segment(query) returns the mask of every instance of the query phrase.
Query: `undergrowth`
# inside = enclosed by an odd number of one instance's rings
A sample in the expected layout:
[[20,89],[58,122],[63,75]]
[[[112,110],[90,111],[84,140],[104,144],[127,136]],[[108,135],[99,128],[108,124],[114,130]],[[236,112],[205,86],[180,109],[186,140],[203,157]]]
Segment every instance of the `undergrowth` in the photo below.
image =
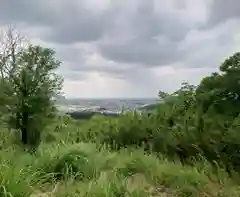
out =
[[171,162],[163,158],[160,158],[152,154],[147,154],[141,149],[134,150],[124,149],[117,151],[111,151],[103,147],[99,149],[95,144],[89,143],[80,143],[64,145],[42,144],[38,151],[34,155],[14,149],[1,150],[1,180],[1,196],[40,196],[44,194],[48,196],[132,196],[214,196],[239,196],[237,183],[230,179],[225,171],[219,168],[218,175],[213,172],[213,167],[207,162],[199,164],[194,167],[188,166],[184,166],[179,162]]

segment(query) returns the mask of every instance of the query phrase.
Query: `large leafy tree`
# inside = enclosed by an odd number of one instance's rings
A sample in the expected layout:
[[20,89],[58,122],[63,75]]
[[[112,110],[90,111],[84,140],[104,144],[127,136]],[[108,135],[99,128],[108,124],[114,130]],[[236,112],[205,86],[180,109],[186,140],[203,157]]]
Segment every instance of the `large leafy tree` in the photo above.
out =
[[10,107],[11,115],[9,123],[13,127],[20,130],[22,135],[22,143],[32,145],[37,145],[40,141],[40,135],[45,125],[45,119],[50,116],[54,105],[54,101],[53,99],[58,93],[59,95],[62,85],[62,80],[54,71],[60,66],[60,62],[54,58],[55,52],[52,50],[47,48],[43,48],[39,46],[34,46],[30,45],[20,53],[18,55],[16,58],[16,62],[17,66],[14,70],[9,77],[9,83],[11,88],[9,91],[12,97],[11,105]]
[[25,145],[33,145],[35,146],[39,144],[42,130],[47,122],[46,120],[53,114],[55,107],[53,98],[59,94],[62,86],[62,78],[55,73],[55,70],[59,67],[61,62],[55,58],[55,53],[53,50],[39,46],[27,45],[19,35],[14,29],[10,28],[1,35],[0,66],[0,104],[1,118],[2,122],[7,123],[9,127],[21,131],[22,141]]
[[210,109],[217,113],[222,114],[229,115],[234,117],[238,115],[240,111],[240,53],[235,53],[223,62],[220,67],[220,73],[214,73],[210,76],[204,78],[201,82],[196,91],[198,105],[202,107],[203,111],[206,112]]

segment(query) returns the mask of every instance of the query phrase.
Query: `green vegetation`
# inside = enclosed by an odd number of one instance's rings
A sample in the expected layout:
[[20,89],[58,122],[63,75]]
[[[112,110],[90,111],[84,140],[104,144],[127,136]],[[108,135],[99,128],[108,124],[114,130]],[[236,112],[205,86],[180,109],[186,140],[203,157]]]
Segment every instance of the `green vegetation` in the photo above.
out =
[[0,147],[0,196],[5,197],[38,197],[42,196],[73,197],[77,196],[100,197],[109,197],[124,196],[128,197],[167,196],[185,197],[189,196],[198,197],[236,197],[240,196],[239,184],[240,160],[240,136],[238,132],[240,120],[239,85],[240,53],[236,53],[225,61],[220,67],[220,72],[204,78],[197,87],[184,83],[179,90],[171,94],[159,91],[159,96],[163,101],[157,107],[152,115],[130,112],[119,117],[94,116],[91,120],[74,120],[67,116],[56,116],[53,97],[60,92],[62,80],[51,72],[61,64],[55,59],[53,50],[31,45],[17,48],[15,42],[11,42],[6,45],[7,49],[1,56],[0,60],[1,68],[1,103],[0,110],[1,114]]
[[7,34],[8,43],[5,43],[4,47],[5,51],[1,56],[1,85],[2,94],[1,96],[2,104],[1,108],[8,112],[9,117],[4,117],[10,128],[20,130],[22,135],[21,139],[24,145],[29,145],[33,147],[37,146],[40,143],[41,133],[44,127],[47,117],[49,117],[54,110],[52,99],[54,96],[58,95],[61,88],[62,81],[60,77],[56,75],[53,71],[59,67],[60,63],[54,56],[55,52],[50,49],[30,45],[20,48],[16,51],[18,45],[21,40],[17,40],[12,31]]

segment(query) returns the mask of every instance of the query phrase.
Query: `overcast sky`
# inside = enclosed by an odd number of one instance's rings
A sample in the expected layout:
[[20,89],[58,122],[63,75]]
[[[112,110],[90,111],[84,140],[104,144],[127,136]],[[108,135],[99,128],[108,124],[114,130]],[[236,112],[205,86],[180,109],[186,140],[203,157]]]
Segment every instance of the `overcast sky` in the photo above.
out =
[[20,0],[16,1],[6,0],[0,0],[0,26],[4,28],[10,24],[16,25],[20,32],[34,43],[53,48],[56,50],[58,58],[63,62],[59,72],[65,77],[64,88],[67,97],[155,97],[159,90],[171,92],[177,89],[181,83],[186,81],[192,84],[198,84],[203,77],[218,69],[221,62],[228,56],[240,50],[240,0],[38,0]]

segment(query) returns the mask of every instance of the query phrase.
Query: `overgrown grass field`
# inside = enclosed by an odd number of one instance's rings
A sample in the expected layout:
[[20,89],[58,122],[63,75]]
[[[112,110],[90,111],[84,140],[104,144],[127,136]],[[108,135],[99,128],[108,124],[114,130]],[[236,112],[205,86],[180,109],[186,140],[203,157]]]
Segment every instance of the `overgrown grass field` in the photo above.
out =
[[[1,182],[1,196],[7,197],[38,196],[87,196],[91,197],[106,196],[112,197],[119,196],[184,196],[227,196],[232,197],[240,195],[237,173],[231,176],[220,166],[214,165],[204,158],[189,159],[188,164],[181,163],[179,159],[179,154],[174,136],[178,133],[184,132],[184,126],[172,131],[156,129],[160,125],[156,117],[143,117],[137,114],[129,114],[118,118],[95,117],[91,120],[85,121],[75,121],[67,117],[60,118],[46,128],[42,136],[42,142],[36,152],[32,153],[24,150],[17,142],[16,132],[1,131],[1,144],[0,159],[1,163],[0,170],[1,174],[0,178]],[[149,131],[158,137],[151,142],[152,146],[146,146],[142,143],[143,139],[150,136]],[[187,138],[191,137],[188,133],[180,138],[180,140],[186,140],[185,145],[190,146],[191,142],[187,143]],[[194,148],[189,148],[185,150],[191,152]]]

